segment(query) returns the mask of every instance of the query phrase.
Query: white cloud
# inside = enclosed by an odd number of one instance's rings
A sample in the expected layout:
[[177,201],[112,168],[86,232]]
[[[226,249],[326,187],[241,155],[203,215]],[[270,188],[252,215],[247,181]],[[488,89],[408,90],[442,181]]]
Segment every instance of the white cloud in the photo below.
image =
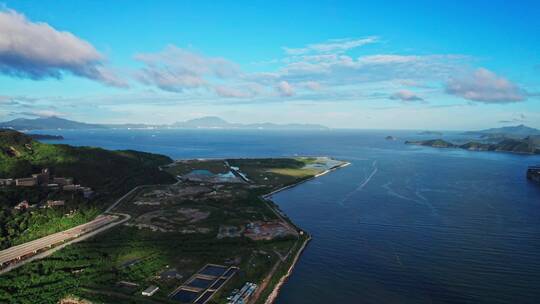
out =
[[322,89],[322,85],[318,82],[314,81],[309,81],[301,83],[302,86],[312,91],[318,91]]
[[39,79],[50,77],[61,78],[64,72],[70,72],[75,75],[91,79],[111,86],[124,87],[128,85],[110,70],[103,66],[105,59],[90,43],[77,37],[69,32],[57,30],[45,23],[29,21],[25,16],[12,10],[0,11],[0,72],[12,76]]
[[154,85],[166,91],[180,92],[186,89],[208,86],[210,78],[228,79],[235,78],[240,76],[240,69],[235,63],[219,57],[208,57],[171,45],[160,52],[156,53],[139,54],[135,56],[135,59],[144,63],[145,67],[138,72],[136,77],[143,83],[149,85]]
[[223,86],[218,86],[214,87],[216,94],[217,94],[222,97],[231,98],[245,98],[252,97],[251,93],[240,89],[231,87]]
[[264,87],[258,84],[254,83],[250,83],[245,85],[233,87],[232,86],[216,85],[214,89],[217,95],[227,98],[251,98],[260,95],[264,93]]
[[296,57],[278,70],[276,78],[293,83],[315,81],[328,87],[369,83],[407,79],[419,82],[430,81],[444,81],[451,75],[461,70],[467,61],[466,57],[451,55],[409,55],[405,56],[380,54],[360,57],[356,59],[344,54],[313,58],[313,56]]
[[283,47],[284,51],[289,55],[302,55],[312,53],[339,53],[347,51],[351,49],[359,47],[364,45],[371,44],[378,42],[378,37],[373,36],[369,37],[356,39],[338,39],[330,40],[326,42],[307,45],[306,47],[300,48],[293,48]]
[[527,120],[527,118],[525,114],[521,113],[515,113],[511,119],[504,120],[500,120],[499,123],[508,124],[508,123],[512,124],[517,123],[525,123]]
[[[293,51],[294,55],[281,58],[282,65],[276,69],[251,73],[245,72],[235,63],[224,58],[208,56],[170,45],[160,52],[135,55],[135,59],[145,64],[136,74],[137,79],[142,83],[171,92],[184,92],[183,96],[190,99],[223,97],[221,98],[244,99],[250,102],[270,101],[279,96],[297,100],[367,100],[388,98],[405,102],[416,101],[424,101],[423,97],[409,90],[396,91],[396,84],[409,87],[436,89],[441,84],[448,83],[446,91],[452,94],[489,102],[500,100],[501,96],[511,100],[522,98],[521,91],[504,79],[496,76],[489,71],[481,69],[470,79],[466,81],[453,79],[448,81],[454,75],[462,75],[470,69],[471,58],[467,56],[450,54],[418,55],[378,54],[356,57],[351,57],[347,51],[363,43],[374,43],[378,38],[366,38],[362,40],[338,40],[312,45]],[[479,94],[478,87],[497,87],[496,93],[486,97],[487,90],[481,89],[483,94]],[[375,86],[379,95],[371,94],[364,90],[372,90]],[[470,88],[466,93],[461,91]]]
[[423,101],[424,99],[419,96],[415,93],[411,91],[407,90],[402,90],[392,94],[389,98],[393,100],[400,100],[405,102],[416,101]]
[[518,102],[526,99],[526,95],[525,91],[515,84],[504,78],[497,75],[491,71],[484,68],[479,68],[473,73],[464,77],[451,79],[446,85],[446,92],[449,94],[458,96],[470,100],[488,103],[499,103]]
[[406,63],[417,62],[423,58],[419,56],[409,55],[396,55],[380,54],[378,55],[365,56],[358,59],[358,62],[365,64],[391,64]]
[[[451,75],[456,74],[466,66],[470,58],[457,55],[413,55],[379,54],[354,58],[345,52],[357,46],[378,41],[375,36],[363,39],[333,40],[325,43],[313,44],[295,52],[297,55],[287,56],[278,61],[282,64],[276,69],[250,73],[243,71],[236,63],[220,57],[212,57],[170,45],[160,52],[135,55],[135,59],[144,63],[144,67],[137,71],[136,77],[141,83],[152,86],[171,92],[183,92],[185,96],[201,96],[210,92],[209,97],[242,98],[246,99],[251,98],[250,102],[261,100],[269,101],[277,97],[288,97],[295,96],[295,100],[305,99],[314,100],[359,100],[368,97],[372,99],[385,99],[395,90],[395,84],[406,79],[409,84],[445,82]],[[377,97],[362,92],[362,88],[373,87],[373,83],[377,85],[381,94]],[[254,84],[259,87],[255,90],[249,87]]]
[[276,89],[280,95],[280,96],[287,97],[293,96],[295,93],[294,89],[292,85],[286,81],[282,81],[277,84]]

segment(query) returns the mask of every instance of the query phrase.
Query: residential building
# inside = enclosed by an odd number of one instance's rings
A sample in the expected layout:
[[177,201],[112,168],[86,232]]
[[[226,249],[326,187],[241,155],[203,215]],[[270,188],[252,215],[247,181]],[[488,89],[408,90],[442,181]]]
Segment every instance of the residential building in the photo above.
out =
[[49,182],[50,175],[48,167],[44,169],[42,169],[42,172],[38,174],[32,174],[32,178],[34,178],[35,179],[37,184],[40,185],[47,185]]
[[8,179],[0,179],[0,186],[10,186],[14,184],[14,180],[10,178],[6,178]]
[[37,180],[33,178],[19,178],[15,180],[16,186],[23,186],[27,187],[36,186],[37,184]]
[[94,192],[90,187],[81,187],[80,190],[82,190],[84,198],[86,199],[90,199],[93,196]]

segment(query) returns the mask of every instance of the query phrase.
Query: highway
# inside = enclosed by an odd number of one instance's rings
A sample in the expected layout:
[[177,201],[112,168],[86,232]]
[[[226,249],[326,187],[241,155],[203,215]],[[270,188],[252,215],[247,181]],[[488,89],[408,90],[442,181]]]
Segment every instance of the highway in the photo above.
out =
[[90,222],[56,233],[31,241],[0,251],[0,274],[8,272],[28,262],[46,257],[63,248],[73,243],[82,241],[93,236],[130,220],[131,216],[128,214],[110,212],[114,208],[131,194],[144,186],[139,186],[134,188],[119,199],[114,203],[103,213]]
[[112,223],[118,219],[118,216],[110,215],[101,215],[89,222],[72,228],[67,230],[46,236],[39,239],[35,240],[0,251],[0,266],[3,267],[36,254],[41,251],[46,250],[54,246],[77,238]]

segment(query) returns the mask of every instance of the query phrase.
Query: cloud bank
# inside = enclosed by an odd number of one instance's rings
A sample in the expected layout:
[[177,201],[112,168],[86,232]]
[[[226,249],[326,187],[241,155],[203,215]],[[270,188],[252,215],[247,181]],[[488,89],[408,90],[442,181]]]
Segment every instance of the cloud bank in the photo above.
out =
[[504,78],[497,75],[491,71],[484,68],[479,68],[473,73],[464,77],[452,79],[446,84],[446,92],[449,94],[458,96],[469,100],[490,103],[509,103],[522,101],[526,99],[526,95],[525,91],[515,84]]
[[402,90],[392,94],[389,98],[393,100],[398,100],[406,102],[417,101],[424,101],[424,99],[419,96],[415,93],[411,91],[407,90]]
[[[135,59],[141,62],[145,65],[136,75],[137,79],[144,84],[150,85],[154,85],[166,91],[175,92],[181,92],[186,89],[204,87],[209,86],[211,78],[226,79],[237,77],[240,72],[240,68],[235,63],[219,57],[209,57],[184,49],[171,45],[166,47],[163,51],[156,53],[147,53],[135,55]],[[223,87],[215,89],[225,95],[235,95],[233,92],[227,92]]]

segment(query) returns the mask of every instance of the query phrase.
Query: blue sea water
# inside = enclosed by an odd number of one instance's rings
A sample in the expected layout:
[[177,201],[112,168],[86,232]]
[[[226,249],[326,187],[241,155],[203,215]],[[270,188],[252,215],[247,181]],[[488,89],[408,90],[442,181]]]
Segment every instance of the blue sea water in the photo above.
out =
[[[413,132],[393,131],[316,131],[291,132],[196,130],[97,130],[93,131],[55,131],[48,134],[62,134],[66,139],[61,143],[119,149],[132,149],[165,154],[174,158],[253,157],[308,155],[324,155],[352,162],[349,166],[273,196],[284,212],[298,225],[311,233],[313,238],[279,296],[278,303],[540,303],[540,186],[527,181],[525,175],[526,166],[540,163],[540,157],[496,152],[472,152],[455,149],[440,149],[405,145],[402,140],[422,137]],[[397,135],[398,141],[385,141],[385,135]]]

